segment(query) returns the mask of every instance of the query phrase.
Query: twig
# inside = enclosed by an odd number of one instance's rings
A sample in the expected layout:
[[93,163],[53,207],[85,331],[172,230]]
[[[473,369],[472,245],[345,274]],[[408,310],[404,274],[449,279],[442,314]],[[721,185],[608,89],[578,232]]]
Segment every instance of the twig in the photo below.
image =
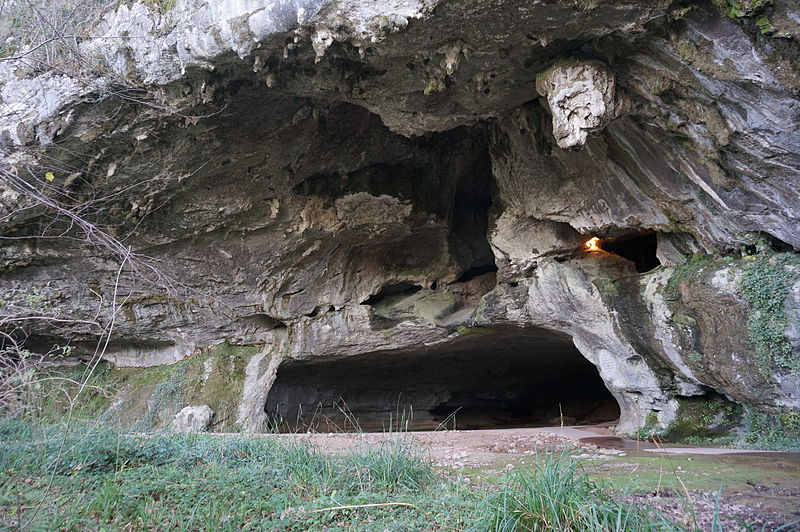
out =
[[104,356],[111,337],[119,308],[116,304],[116,297],[121,276],[128,258],[124,255],[117,272],[113,295],[111,300],[112,308],[111,320],[104,332],[107,336],[105,343],[100,340],[94,355],[94,360],[90,362],[80,386],[75,395],[70,402],[70,406],[66,416],[65,427],[61,439],[58,451],[53,462],[54,467],[49,477],[45,491],[30,517],[19,529],[26,528],[31,525],[42,508],[53,486],[57,470],[56,465],[61,461],[72,424],[76,400],[86,388],[90,387],[89,382],[97,366]]
[[337,506],[313,510],[312,509],[311,513],[318,513],[328,511],[347,509],[367,508],[374,507],[399,506],[410,507],[415,509],[419,508],[415,505],[410,503],[398,502],[390,502],[386,503],[378,503],[355,505],[351,505]]
[[0,168],[0,179],[9,184],[13,189],[60,216],[64,216],[82,231],[87,242],[110,252],[118,257],[123,263],[128,261],[134,273],[148,280],[146,273],[150,274],[152,282],[168,289],[173,288],[171,279],[167,277],[156,267],[152,263],[152,259],[134,252],[113,236],[74,211],[62,205],[58,201],[43,194],[32,185],[11,171]]

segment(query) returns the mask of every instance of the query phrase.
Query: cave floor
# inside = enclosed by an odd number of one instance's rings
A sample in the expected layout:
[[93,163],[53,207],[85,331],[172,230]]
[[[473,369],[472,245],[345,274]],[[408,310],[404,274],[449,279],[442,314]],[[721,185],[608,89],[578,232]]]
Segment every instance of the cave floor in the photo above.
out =
[[771,452],[708,447],[661,446],[644,440],[618,438],[612,434],[613,424],[602,425],[480,430],[378,433],[300,433],[263,436],[311,443],[325,453],[340,454],[359,446],[374,446],[400,439],[411,442],[425,453],[440,470],[460,477],[470,484],[495,483],[509,470],[535,466],[543,452],[571,450],[582,462],[587,473],[618,496],[634,504],[648,504],[673,517],[689,519],[692,511],[696,512],[699,522],[709,525],[720,487],[722,491],[719,503],[721,514],[735,519],[729,523],[736,529],[736,519],[760,523],[771,529],[776,525],[800,521],[800,453]]

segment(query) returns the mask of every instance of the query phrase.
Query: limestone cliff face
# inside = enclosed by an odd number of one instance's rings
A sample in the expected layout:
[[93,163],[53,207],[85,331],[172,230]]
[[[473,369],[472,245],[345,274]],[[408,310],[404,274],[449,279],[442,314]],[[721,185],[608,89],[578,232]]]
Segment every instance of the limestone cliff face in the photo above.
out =
[[[798,6],[788,0],[773,0],[743,13],[726,2],[645,0],[584,1],[311,0],[239,2],[180,0],[165,14],[137,2],[108,15],[83,45],[86,55],[102,58],[105,70],[90,79],[30,70],[23,63],[0,62],[0,138],[4,169],[78,213],[132,249],[139,258],[123,262],[88,243],[69,221],[30,199],[16,182],[0,181],[2,233],[0,291],[35,287],[74,321],[27,323],[30,346],[40,348],[67,340],[81,353],[93,353],[104,326],[112,332],[104,357],[120,367],[173,363],[221,342],[261,347],[247,365],[238,417],[244,431],[262,428],[268,393],[281,364],[407,353],[433,356],[477,341],[489,358],[498,345],[523,338],[536,357],[536,339],[564,338],[592,363],[621,408],[620,432],[670,427],[685,402],[714,395],[771,413],[800,411],[800,261],[800,31]],[[585,248],[589,238],[600,237],[600,251]]]

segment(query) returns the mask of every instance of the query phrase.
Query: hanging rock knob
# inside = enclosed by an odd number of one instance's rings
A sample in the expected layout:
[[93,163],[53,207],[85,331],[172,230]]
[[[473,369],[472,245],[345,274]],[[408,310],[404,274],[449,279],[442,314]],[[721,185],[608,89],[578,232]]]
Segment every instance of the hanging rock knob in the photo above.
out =
[[546,71],[537,77],[536,88],[540,95],[544,96],[551,113],[553,122],[553,134],[559,147],[564,148],[580,148],[585,144],[588,134],[601,130],[612,120],[620,115],[626,106],[627,99],[616,87],[614,74],[609,67],[601,62],[592,60],[572,60],[559,61]]

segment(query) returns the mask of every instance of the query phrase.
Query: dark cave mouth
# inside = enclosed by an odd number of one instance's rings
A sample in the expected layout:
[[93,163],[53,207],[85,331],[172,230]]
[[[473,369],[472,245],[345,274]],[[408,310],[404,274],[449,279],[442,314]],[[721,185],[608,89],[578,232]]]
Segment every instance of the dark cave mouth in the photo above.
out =
[[535,328],[503,327],[477,330],[444,345],[378,352],[338,359],[287,361],[281,364],[265,406],[272,429],[282,432],[378,432],[392,430],[431,430],[442,428],[465,430],[546,426],[609,422],[619,418],[619,406],[604,384],[595,367],[579,353],[568,336]]
[[661,263],[657,255],[658,239],[656,231],[643,231],[610,238],[593,237],[585,242],[584,249],[589,252],[602,251],[620,256],[632,262],[638,273],[646,273],[658,267]]

